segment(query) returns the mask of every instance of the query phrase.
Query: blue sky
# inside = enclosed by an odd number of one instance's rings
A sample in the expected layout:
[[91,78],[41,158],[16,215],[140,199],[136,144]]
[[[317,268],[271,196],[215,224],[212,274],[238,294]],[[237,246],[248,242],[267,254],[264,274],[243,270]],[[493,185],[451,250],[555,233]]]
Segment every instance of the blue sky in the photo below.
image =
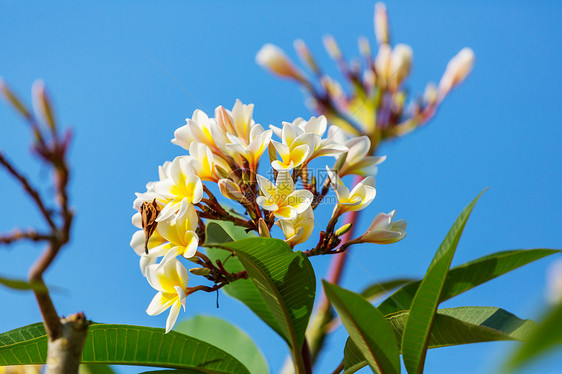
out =
[[[236,98],[255,104],[254,119],[265,125],[311,116],[296,85],[270,76],[254,63],[255,54],[264,43],[272,42],[291,52],[293,39],[304,38],[324,67],[333,66],[321,45],[321,36],[333,33],[347,56],[357,55],[356,38],[362,34],[373,40],[372,1],[336,2],[182,2],[119,4],[111,2],[0,2],[3,17],[0,27],[0,75],[26,98],[33,80],[43,77],[54,99],[59,120],[74,129],[72,199],[78,213],[71,242],[45,277],[48,283],[65,289],[53,297],[61,315],[83,310],[92,321],[164,326],[165,316],[150,317],[144,312],[154,292],[140,275],[137,257],[128,244],[134,229],[130,223],[134,193],[142,191],[146,182],[157,178],[157,166],[183,152],[170,143],[173,133],[198,106],[210,113],[217,105],[232,106]],[[371,282],[399,276],[422,276],[442,238],[462,208],[484,187],[490,187],[471,216],[453,263],[458,264],[499,250],[544,247],[559,248],[562,199],[560,193],[561,129],[560,27],[561,4],[510,2],[387,2],[394,42],[408,43],[414,48],[414,67],[408,88],[421,93],[427,81],[439,79],[449,59],[464,46],[473,47],[477,65],[468,80],[445,101],[432,125],[380,150],[389,157],[379,170],[376,200],[359,225],[366,229],[370,215],[394,209],[408,222],[408,237],[397,245],[353,248],[343,284],[355,290]],[[477,305],[502,307],[523,318],[535,318],[545,305],[546,270],[554,258],[539,261],[447,302],[443,306]],[[216,309],[214,295],[190,295],[186,318],[202,312],[226,318],[247,331],[261,347],[275,373],[287,354],[282,340],[260,323],[240,304],[222,295],[220,309]],[[429,351],[426,372],[493,372],[513,343],[489,343]],[[0,105],[0,148],[32,176],[47,182],[49,175],[28,156],[28,134],[23,124],[6,105]],[[0,177],[0,231],[32,226],[39,218],[18,188],[3,172]],[[0,332],[40,320],[33,296],[0,288]],[[23,277],[41,248],[25,245],[0,251],[0,274]],[[346,333],[340,330],[330,342],[317,372],[331,372],[339,361]],[[556,372],[562,365],[560,352],[527,371]],[[312,259],[318,275],[324,274],[331,258]],[[138,372],[132,367],[121,372]]]

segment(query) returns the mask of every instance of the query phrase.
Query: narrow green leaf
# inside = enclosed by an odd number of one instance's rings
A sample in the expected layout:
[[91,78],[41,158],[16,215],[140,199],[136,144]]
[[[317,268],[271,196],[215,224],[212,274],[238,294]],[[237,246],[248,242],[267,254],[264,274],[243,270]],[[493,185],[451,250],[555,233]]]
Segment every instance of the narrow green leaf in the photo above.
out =
[[282,240],[270,238],[249,238],[221,245],[220,247],[233,252],[238,258],[257,288],[274,318],[283,338],[296,350],[300,351],[313,305],[315,293],[315,275],[309,260],[302,252],[293,252],[290,247]]
[[482,191],[461,213],[438,249],[430,265],[428,270],[417,291],[412,302],[410,312],[402,338],[402,352],[405,366],[410,374],[422,372],[434,317],[439,303],[449,268],[462,233],[468,218],[478,200],[484,191]]
[[[560,250],[548,249],[531,249],[529,250],[513,250],[494,253],[480,258],[456,267],[449,270],[440,298],[440,302],[447,300],[493,279],[532,262],[553,254],[562,252]],[[421,281],[417,281],[406,285],[398,290],[381,303],[378,307],[385,315],[402,310],[408,310]]]
[[2,277],[0,277],[0,284],[13,289],[27,291],[27,290],[46,291],[47,289],[44,284],[38,283],[31,283],[27,281]]
[[379,282],[372,284],[364,289],[360,294],[366,299],[371,301],[376,299],[387,293],[388,293],[395,289],[408,283],[415,282],[417,279],[405,278],[400,278],[398,279],[394,279],[382,282]]
[[[240,301],[248,307],[269,326],[280,335],[283,336],[283,332],[257,287],[251,279],[239,280],[223,287],[223,291],[228,295]],[[206,226],[206,245],[213,243],[219,244],[231,242],[253,236],[251,233],[247,235],[244,230],[239,227],[235,226],[230,222],[218,221],[209,221]],[[234,273],[245,270],[238,257],[234,256],[229,252],[218,248],[208,247],[206,250],[207,254],[213,261],[220,260],[228,271]]]
[[[533,321],[520,319],[514,315],[500,308],[471,306],[465,307],[439,309],[436,314],[428,345],[429,349],[451,346],[484,342],[514,340],[524,341],[530,338],[530,334],[536,325]],[[348,339],[344,353],[344,362],[347,374],[348,368],[357,370],[367,365],[365,358],[358,357],[361,353],[353,343],[351,339]],[[402,336],[410,311],[400,311],[387,316],[398,342],[402,341]]]
[[268,365],[262,353],[251,338],[244,332],[237,327],[226,321],[220,318],[208,316],[200,315],[183,321],[176,325],[174,330],[209,343],[221,349],[236,358],[248,368],[251,373],[256,374],[264,374],[269,373]]
[[[220,374],[233,373],[249,373],[248,369],[233,356],[210,344],[177,332],[164,333],[165,329],[138,326],[105,324],[93,324],[89,328],[82,356],[82,364],[133,365],[150,366],[191,370],[196,369],[204,373]],[[47,356],[47,338],[42,323],[34,324],[0,334],[0,366],[11,365],[44,364]]]
[[353,292],[327,282],[323,281],[325,293],[331,303],[337,311],[352,340],[365,358],[373,371],[383,373],[400,373],[400,363],[398,346],[393,334],[391,326],[379,310],[373,306],[365,299],[360,295]]
[[549,351],[557,347],[559,350],[562,343],[562,301],[556,305],[552,306],[546,313],[542,319],[530,332],[528,338],[525,343],[518,347],[505,365],[505,370],[512,371],[521,368],[527,364],[545,354]]

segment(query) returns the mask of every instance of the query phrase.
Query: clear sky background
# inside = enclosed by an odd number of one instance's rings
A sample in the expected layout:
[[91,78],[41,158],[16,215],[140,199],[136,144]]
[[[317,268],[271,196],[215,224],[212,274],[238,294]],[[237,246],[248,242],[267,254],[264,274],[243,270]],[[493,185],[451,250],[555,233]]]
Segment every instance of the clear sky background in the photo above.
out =
[[[327,71],[336,71],[321,45],[321,36],[332,32],[347,56],[358,55],[356,39],[362,34],[373,40],[373,1],[248,2],[181,2],[118,4],[111,2],[0,2],[0,75],[27,100],[33,80],[43,77],[53,97],[59,122],[72,127],[76,135],[72,150],[72,202],[77,212],[72,241],[46,275],[47,284],[63,288],[53,298],[61,315],[83,310],[94,321],[164,327],[166,316],[150,317],[144,312],[154,292],[140,274],[137,256],[130,247],[133,192],[142,192],[146,182],[157,178],[157,166],[183,152],[170,143],[174,131],[199,106],[209,113],[219,104],[230,108],[236,99],[255,104],[254,119],[265,126],[311,115],[298,88],[290,82],[276,79],[254,64],[255,54],[264,43],[272,42],[291,52],[293,39],[304,38]],[[473,47],[477,65],[468,80],[447,99],[430,126],[380,150],[389,158],[379,169],[376,200],[360,222],[359,232],[365,229],[374,214],[395,209],[408,223],[408,237],[397,245],[354,247],[343,284],[357,291],[371,282],[401,276],[422,276],[449,227],[465,205],[485,187],[491,187],[478,204],[462,238],[453,266],[499,250],[542,247],[561,248],[562,199],[560,177],[562,126],[560,61],[562,57],[560,16],[562,5],[554,2],[423,2],[387,2],[394,42],[408,43],[414,48],[414,66],[409,86],[412,92],[422,92],[427,81],[438,81],[449,59],[464,46]],[[503,307],[522,318],[536,318],[545,306],[546,271],[555,258],[548,258],[509,274],[443,304],[447,306],[475,305]],[[218,310],[213,295],[199,293],[189,297],[185,318],[202,313],[224,317],[248,332],[263,349],[273,373],[278,371],[287,353],[284,342],[240,304],[222,294]],[[430,350],[426,363],[427,373],[492,373],[515,343],[488,343]],[[32,177],[48,182],[48,174],[28,156],[29,135],[24,125],[4,103],[0,107],[0,147]],[[33,226],[39,218],[16,184],[2,172],[0,176],[0,231]],[[0,288],[0,332],[41,320],[33,295]],[[0,275],[22,277],[41,249],[29,244],[0,250]],[[339,362],[346,335],[342,329],[329,341],[317,373],[331,372]],[[533,366],[528,372],[561,372],[562,358],[560,352]],[[312,258],[318,276],[324,275],[331,257]],[[139,368],[119,368],[122,373],[136,373]]]

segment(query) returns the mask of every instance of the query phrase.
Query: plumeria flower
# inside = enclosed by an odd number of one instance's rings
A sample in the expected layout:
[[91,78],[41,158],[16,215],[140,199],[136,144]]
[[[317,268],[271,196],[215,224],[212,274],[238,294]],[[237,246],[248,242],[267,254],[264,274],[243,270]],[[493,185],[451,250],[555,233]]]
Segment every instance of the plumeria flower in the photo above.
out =
[[379,157],[377,156],[369,156],[371,142],[367,136],[363,136],[359,137],[354,137],[344,143],[349,149],[344,163],[338,173],[341,177],[348,175],[375,176],[378,170],[377,165],[385,161],[386,156]]
[[224,132],[235,136],[246,143],[250,142],[250,134],[253,127],[257,125],[253,119],[253,110],[254,104],[244,105],[238,98],[231,112],[220,105],[215,110],[215,116],[217,122]]
[[172,329],[177,319],[180,310],[183,305],[185,311],[185,303],[186,295],[185,290],[187,286],[189,278],[188,271],[176,258],[166,262],[161,266],[154,264],[149,266],[147,270],[147,279],[151,286],[158,291],[150,303],[146,311],[151,316],[160,314],[169,308],[170,310],[166,323],[166,334]]
[[176,214],[180,207],[181,202],[186,199],[188,203],[193,204],[200,202],[203,196],[203,186],[200,178],[195,173],[188,156],[179,156],[174,159],[165,171],[166,174],[164,179],[162,179],[154,185],[154,191],[169,201],[160,213],[156,221],[159,222],[167,219]]
[[407,224],[405,220],[398,220],[394,222],[393,221],[396,211],[395,209],[389,213],[379,213],[374,219],[366,232],[357,239],[357,241],[369,243],[382,244],[389,244],[397,242],[403,239],[406,235],[406,228]]
[[210,148],[206,144],[195,141],[190,144],[189,151],[190,155],[188,157],[189,164],[193,170],[194,173],[204,181],[210,181],[217,182],[221,179],[217,170],[217,167],[222,169],[224,173],[229,173],[230,167],[226,161],[219,156],[213,154]]
[[172,139],[172,143],[180,146],[189,151],[192,142],[197,141],[207,145],[216,154],[220,154],[224,146],[228,141],[226,134],[220,127],[214,118],[210,118],[202,111],[198,109],[195,110],[191,119],[186,119],[186,125],[179,128],[174,132],[174,139]]
[[313,193],[307,190],[295,190],[295,186],[291,176],[287,171],[281,170],[278,174],[275,186],[272,182],[260,175],[257,175],[257,180],[262,196],[258,196],[256,200],[257,204],[267,211],[272,211],[275,216],[280,219],[293,219],[310,207],[313,199]]
[[334,211],[334,215],[342,215],[344,212],[361,210],[368,206],[374,199],[376,195],[375,182],[375,178],[371,176],[364,179],[360,182],[350,191],[343,183],[340,177],[326,166],[330,180],[330,182],[337,196],[338,203]]
[[297,217],[291,220],[279,220],[274,223],[282,229],[285,236],[285,240],[293,249],[298,244],[306,242],[313,232],[314,226],[314,214],[312,208],[308,207],[303,213],[297,215]]
[[[302,164],[306,164],[312,159],[323,156],[333,156],[341,153],[347,151],[347,147],[337,143],[330,138],[322,139],[321,136],[325,133],[327,125],[327,119],[323,116],[317,117],[312,117],[307,121],[299,117],[291,123],[283,122],[283,128],[280,133],[282,142],[271,141],[281,157],[281,160],[274,160],[271,166],[277,170],[289,170]],[[279,129],[271,125],[272,130],[279,134]]]
[[[148,254],[145,253],[145,235],[142,229],[135,232],[132,237],[130,245],[140,257],[140,266],[142,274],[146,276],[147,266],[155,264],[158,258],[163,256],[161,264],[176,256],[181,255],[186,258],[190,258],[194,256],[197,250],[199,239],[195,231],[198,224],[198,215],[192,204],[184,200],[181,205],[179,212],[176,216],[159,222],[155,230],[148,241]],[[141,229],[141,215],[138,213],[133,216],[132,222],[135,226]]]
[[199,242],[199,238],[195,231],[198,225],[198,215],[193,205],[184,200],[181,204],[179,212],[174,218],[165,220],[158,223],[157,229],[159,233],[168,243],[160,248],[155,248],[152,253],[152,257],[164,256],[160,265],[179,255],[189,259],[194,256],[197,250]]
[[248,140],[243,139],[233,135],[227,134],[231,143],[226,144],[226,147],[239,163],[242,161],[237,159],[241,157],[248,161],[251,170],[257,170],[257,166],[260,158],[268,147],[270,143],[272,135],[272,130],[264,130],[262,126],[258,124],[252,127]]

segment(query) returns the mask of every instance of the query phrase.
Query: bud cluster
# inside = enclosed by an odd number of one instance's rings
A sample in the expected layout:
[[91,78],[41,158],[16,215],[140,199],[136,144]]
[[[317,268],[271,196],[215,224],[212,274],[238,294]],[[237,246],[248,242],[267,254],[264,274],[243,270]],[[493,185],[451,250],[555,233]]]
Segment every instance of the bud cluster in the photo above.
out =
[[413,51],[411,47],[405,44],[391,45],[387,12],[384,4],[376,3],[374,16],[375,34],[378,50],[376,55],[372,54],[369,40],[363,37],[359,38],[359,49],[361,58],[347,61],[334,38],[329,35],[324,38],[324,45],[328,54],[336,63],[352,91],[346,93],[340,83],[323,72],[303,40],[295,41],[294,46],[299,58],[312,74],[310,78],[296,66],[279,47],[269,44],[265,45],[258,53],[256,59],[257,63],[277,76],[294,80],[308,92],[310,108],[320,114],[325,115],[330,122],[338,126],[351,136],[366,135],[371,139],[373,151],[381,141],[401,136],[423,125],[434,116],[439,105],[451,90],[462,82],[471,71],[474,61],[474,54],[470,48],[463,48],[448,64],[439,84],[428,83],[424,94],[417,98],[408,105],[408,95],[404,87],[412,67]]

